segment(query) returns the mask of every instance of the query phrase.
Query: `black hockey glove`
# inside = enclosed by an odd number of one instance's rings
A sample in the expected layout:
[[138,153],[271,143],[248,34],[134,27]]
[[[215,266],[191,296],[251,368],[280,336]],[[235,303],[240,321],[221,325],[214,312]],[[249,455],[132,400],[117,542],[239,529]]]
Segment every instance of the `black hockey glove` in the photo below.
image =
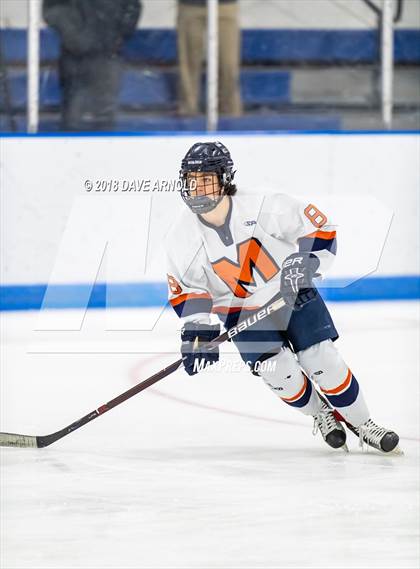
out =
[[192,323],[186,323],[181,332],[181,337],[182,341],[181,350],[182,357],[185,370],[189,375],[194,375],[209,365],[219,360],[219,350],[217,346],[212,351],[203,351],[203,346],[211,341],[220,334],[220,328],[219,324],[213,325],[209,325],[190,322]]
[[308,302],[314,299],[316,295],[316,291],[312,279],[316,274],[320,264],[318,257],[311,253],[304,252],[300,253],[293,253],[286,258],[282,266],[280,291],[286,304],[295,310],[299,310]]

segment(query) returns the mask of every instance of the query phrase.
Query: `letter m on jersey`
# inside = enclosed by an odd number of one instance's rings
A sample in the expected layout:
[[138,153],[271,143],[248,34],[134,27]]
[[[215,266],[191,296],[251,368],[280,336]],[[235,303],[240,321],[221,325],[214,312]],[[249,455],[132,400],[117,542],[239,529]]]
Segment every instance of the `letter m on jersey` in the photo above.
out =
[[213,269],[232,291],[236,297],[246,298],[253,294],[247,290],[246,285],[256,286],[254,275],[254,271],[258,272],[265,282],[270,280],[279,272],[279,267],[271,256],[259,241],[259,240],[253,237],[237,245],[237,262],[231,260],[225,257],[212,263]]

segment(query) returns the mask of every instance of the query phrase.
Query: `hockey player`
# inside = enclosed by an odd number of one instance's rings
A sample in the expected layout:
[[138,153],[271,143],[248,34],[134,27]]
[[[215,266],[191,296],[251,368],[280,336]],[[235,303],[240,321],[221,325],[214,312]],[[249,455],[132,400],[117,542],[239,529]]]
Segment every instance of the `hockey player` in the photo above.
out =
[[[338,334],[328,310],[312,281],[326,272],[336,253],[336,230],[325,214],[312,204],[304,204],[284,194],[265,196],[237,196],[234,183],[233,161],[227,148],[219,142],[194,143],[182,161],[180,175],[183,182],[182,197],[188,208],[169,233],[167,240],[169,299],[178,316],[183,320],[181,351],[186,372],[193,376],[204,362],[211,364],[219,359],[218,349],[205,352],[202,347],[220,334],[220,326],[211,324],[210,313],[216,313],[227,329],[234,326],[240,318],[254,313],[281,295],[286,305],[232,338],[242,358],[285,403],[314,418],[314,433],[319,430],[326,443],[335,448],[345,447],[346,433],[340,421],[336,421],[332,408],[337,409],[346,422],[352,425],[362,444],[369,445],[383,452],[391,452],[400,441],[397,434],[372,422],[358,381],[341,356],[334,343]],[[313,384],[318,386],[324,397],[319,396]],[[273,365],[260,365],[268,359]]]

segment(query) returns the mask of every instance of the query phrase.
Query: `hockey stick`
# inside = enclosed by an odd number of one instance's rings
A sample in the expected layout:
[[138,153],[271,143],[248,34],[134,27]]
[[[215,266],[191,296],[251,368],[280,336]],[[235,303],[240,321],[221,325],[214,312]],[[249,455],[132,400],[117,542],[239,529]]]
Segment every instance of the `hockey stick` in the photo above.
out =
[[[48,446],[78,429],[144,390],[176,371],[182,365],[182,359],[180,358],[147,379],[137,384],[128,390],[74,422],[60,430],[52,434],[40,436],[36,436],[8,433],[0,433],[0,446],[27,448],[39,448]],[[203,347],[210,350],[248,328],[256,322],[265,318],[285,305],[283,298],[279,298],[260,310],[256,313],[242,321],[214,339]]]

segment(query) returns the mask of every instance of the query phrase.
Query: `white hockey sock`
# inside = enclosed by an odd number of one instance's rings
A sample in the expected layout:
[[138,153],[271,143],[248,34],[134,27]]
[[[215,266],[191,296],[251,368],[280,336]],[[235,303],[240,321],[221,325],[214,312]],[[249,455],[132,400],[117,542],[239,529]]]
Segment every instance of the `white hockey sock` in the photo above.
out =
[[338,410],[348,422],[357,427],[368,419],[370,415],[358,382],[344,361],[331,340],[327,340],[298,353],[299,362],[310,378],[317,382],[321,390],[332,406]]

